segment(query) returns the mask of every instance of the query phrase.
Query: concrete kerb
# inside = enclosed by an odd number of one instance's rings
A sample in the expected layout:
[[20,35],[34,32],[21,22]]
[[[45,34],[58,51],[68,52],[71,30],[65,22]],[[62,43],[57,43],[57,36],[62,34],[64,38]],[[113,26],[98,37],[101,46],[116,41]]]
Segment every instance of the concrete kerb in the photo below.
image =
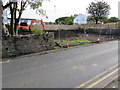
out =
[[52,53],[60,51],[66,50],[66,48],[61,48],[63,49],[58,49],[46,51],[44,51],[36,53],[28,54],[15,57],[5,58],[2,59],[3,62],[9,60],[7,59],[11,60],[15,58],[16,59],[27,57],[35,56],[38,55],[42,55],[50,53]]
[[70,49],[79,48],[81,47],[82,49],[82,47],[91,46],[98,44],[106,43],[110,41],[107,41],[105,42],[93,43],[84,45],[80,45],[67,48],[63,48],[57,49],[52,50],[44,51],[37,53],[28,54],[15,57],[6,58],[2,58],[2,60],[3,62],[8,60],[9,59],[11,61],[15,59],[17,59],[21,58],[34,56],[39,55],[45,55],[46,54],[58,52]]

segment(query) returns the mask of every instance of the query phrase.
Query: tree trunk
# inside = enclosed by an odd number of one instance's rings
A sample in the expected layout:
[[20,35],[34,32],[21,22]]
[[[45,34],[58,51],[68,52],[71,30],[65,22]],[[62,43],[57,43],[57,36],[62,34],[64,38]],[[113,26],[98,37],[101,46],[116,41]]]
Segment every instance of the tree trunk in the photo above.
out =
[[26,4],[26,1],[25,3],[21,2],[21,8],[19,14],[19,15],[16,21],[16,25],[18,26],[22,13]]
[[15,2],[14,10],[15,8],[14,13],[14,21],[15,19],[14,28],[14,32],[16,36],[17,30],[17,25],[16,12],[17,6],[17,2]]
[[14,24],[14,11],[13,6],[10,6],[11,19],[10,26],[10,35],[13,36]]
[[98,19],[96,17],[95,22],[97,25],[98,23]]

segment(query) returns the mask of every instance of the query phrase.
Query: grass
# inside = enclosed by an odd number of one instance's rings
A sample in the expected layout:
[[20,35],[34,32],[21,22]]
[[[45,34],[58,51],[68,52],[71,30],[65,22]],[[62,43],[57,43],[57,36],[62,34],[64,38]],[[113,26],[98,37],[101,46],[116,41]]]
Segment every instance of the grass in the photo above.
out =
[[[71,46],[84,45],[92,43],[91,42],[87,40],[72,40],[68,41],[68,44]],[[67,40],[55,40],[55,42],[59,42],[62,46],[65,46],[67,44]],[[64,47],[59,47],[54,45],[56,44],[53,45],[55,46],[54,49],[59,49]]]
[[[76,44],[77,45],[78,44],[82,45],[92,43],[90,41],[86,40],[72,40],[67,42],[69,43],[67,44],[71,45],[75,45]],[[66,45],[67,40],[55,40],[55,42],[59,42],[64,45]]]
[[62,47],[59,47],[55,46],[54,49],[60,49]]

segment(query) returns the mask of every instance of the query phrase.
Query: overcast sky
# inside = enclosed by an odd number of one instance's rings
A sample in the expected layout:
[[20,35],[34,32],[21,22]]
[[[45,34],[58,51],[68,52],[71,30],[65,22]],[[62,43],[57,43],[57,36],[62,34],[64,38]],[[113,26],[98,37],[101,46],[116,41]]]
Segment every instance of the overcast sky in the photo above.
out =
[[[42,8],[46,10],[48,18],[47,20],[45,17],[37,15],[35,11],[28,9],[25,11],[24,12],[22,16],[22,17],[27,18],[43,19],[45,21],[50,21],[54,22],[55,19],[59,17],[68,16],[70,16],[76,14],[83,14],[88,15],[86,9],[88,6],[90,2],[95,1],[101,1],[99,0],[50,0],[50,2],[48,1],[43,2],[43,4]],[[118,17],[118,4],[119,0],[103,0],[105,1],[109,4],[111,8],[109,17],[114,17],[112,16]]]

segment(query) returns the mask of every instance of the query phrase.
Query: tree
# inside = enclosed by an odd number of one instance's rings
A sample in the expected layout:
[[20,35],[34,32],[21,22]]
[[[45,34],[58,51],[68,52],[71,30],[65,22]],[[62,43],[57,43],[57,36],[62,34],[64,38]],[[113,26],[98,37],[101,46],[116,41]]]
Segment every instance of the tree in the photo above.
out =
[[[3,27],[2,31],[2,35],[5,37],[7,33],[5,33],[9,30],[6,30],[6,28],[4,24],[4,22],[3,11],[9,7],[14,3],[12,2],[7,2],[3,7],[3,1],[5,0],[1,1],[2,3],[1,7],[2,5],[2,10],[1,8],[2,12],[2,19],[3,17],[2,24],[2,29]],[[13,13],[13,15],[14,15],[14,14]],[[12,15],[11,14],[11,16],[12,16]],[[11,29],[11,31],[12,31],[12,30]]]
[[115,17],[111,17],[109,20],[109,22],[118,22],[119,20],[119,18]]
[[104,17],[100,20],[104,23],[108,23],[109,22],[109,18],[108,17]]
[[49,25],[52,25],[54,23],[50,22],[49,21]]
[[74,14],[74,18],[76,18],[78,15],[79,14]]
[[87,22],[90,23],[94,23],[95,21],[94,22],[94,17],[90,16],[87,17]]
[[94,19],[96,24],[98,24],[98,21],[100,21],[104,18],[102,17],[107,17],[109,15],[110,5],[109,6],[106,2],[102,1],[99,1],[95,2],[91,2],[86,10],[87,10],[88,14],[92,15],[90,16],[94,18],[92,19]]
[[[43,6],[42,5],[43,0],[18,0],[20,1],[15,0],[11,0],[10,2],[10,0],[6,3],[7,4],[3,6],[4,11],[7,7],[8,8],[10,9],[11,20],[10,25],[10,33],[11,37],[12,35],[17,33],[17,27],[18,25],[23,12],[27,7],[28,6],[30,6],[31,9],[36,10],[36,13],[39,14],[46,15],[45,11],[39,7]],[[18,13],[18,18],[17,16]]]
[[1,21],[0,26],[0,33],[1,31],[3,35],[3,30],[4,32],[3,27],[3,10],[2,6],[3,4],[1,0],[0,1],[0,23]]
[[73,23],[74,17],[72,16],[68,17],[61,17],[55,20],[55,23],[59,24],[68,25],[73,25]]
[[1,21],[0,25],[1,23],[0,28],[0,32],[3,34],[1,35],[5,37],[6,31],[6,29],[4,23],[4,19],[3,10],[4,10],[3,6],[3,2],[4,1],[0,0],[0,15],[1,13],[0,18],[0,23]]

